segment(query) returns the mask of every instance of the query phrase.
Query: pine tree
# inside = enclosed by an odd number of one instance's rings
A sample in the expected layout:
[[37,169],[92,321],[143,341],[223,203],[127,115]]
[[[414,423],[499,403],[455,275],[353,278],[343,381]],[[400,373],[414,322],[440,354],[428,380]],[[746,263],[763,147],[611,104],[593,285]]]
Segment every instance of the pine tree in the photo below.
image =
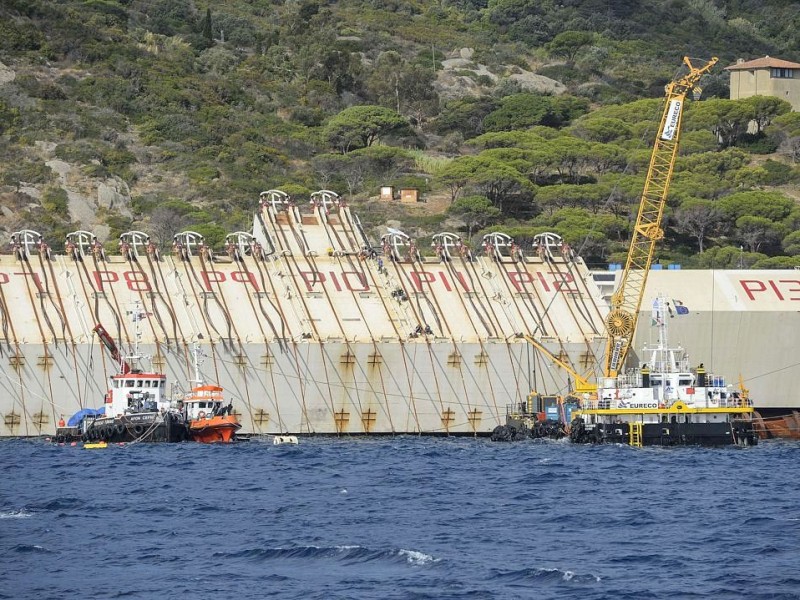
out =
[[203,37],[212,42],[213,38],[211,16],[211,12],[210,8],[207,8],[206,15],[203,24],[202,33]]

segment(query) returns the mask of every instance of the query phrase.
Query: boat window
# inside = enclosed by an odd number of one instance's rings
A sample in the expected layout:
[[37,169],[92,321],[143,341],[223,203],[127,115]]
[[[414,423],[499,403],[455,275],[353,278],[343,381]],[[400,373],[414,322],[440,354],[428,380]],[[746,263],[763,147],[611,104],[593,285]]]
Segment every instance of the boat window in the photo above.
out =
[[167,380],[163,379],[161,380],[160,381],[160,386],[162,389],[166,387],[166,381]]
[[126,380],[125,383],[125,387],[134,387],[134,381],[132,380]]
[[143,385],[143,380],[137,380],[136,382],[136,386],[137,388],[141,388]]
[[692,382],[691,383],[691,379],[679,379],[679,385],[682,386],[690,386]]

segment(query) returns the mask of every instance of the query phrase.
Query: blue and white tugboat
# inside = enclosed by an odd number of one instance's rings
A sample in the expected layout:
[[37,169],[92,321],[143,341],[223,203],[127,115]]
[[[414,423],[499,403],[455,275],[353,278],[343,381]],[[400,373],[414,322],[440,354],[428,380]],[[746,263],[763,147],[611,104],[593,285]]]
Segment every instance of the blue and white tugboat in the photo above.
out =
[[99,323],[94,330],[120,367],[119,372],[109,378],[110,386],[106,394],[103,414],[92,420],[84,420],[81,439],[85,442],[127,443],[134,442],[181,442],[189,439],[188,424],[184,414],[176,408],[167,396],[166,374],[142,370],[139,366],[145,357],[139,354],[138,346],[139,334],[138,323],[146,315],[137,307],[131,314],[136,327],[133,352],[128,356],[120,356],[117,348],[107,331]]
[[720,446],[732,445],[743,446],[757,445],[758,436],[752,419],[754,410],[744,387],[737,390],[726,384],[723,378],[707,374],[702,363],[695,369],[690,368],[688,356],[681,347],[669,348],[667,333],[668,299],[658,298],[654,306],[659,336],[658,347],[644,350],[643,356],[648,360],[638,368],[617,376],[604,378],[596,394],[584,398],[570,425],[570,440],[579,443],[617,443],[635,446],[664,446],[687,445]]

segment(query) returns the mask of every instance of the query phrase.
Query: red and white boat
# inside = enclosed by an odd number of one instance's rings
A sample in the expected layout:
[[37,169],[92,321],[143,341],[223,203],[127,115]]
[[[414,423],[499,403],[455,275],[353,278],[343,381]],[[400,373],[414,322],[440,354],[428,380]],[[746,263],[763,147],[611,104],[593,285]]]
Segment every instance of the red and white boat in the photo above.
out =
[[199,349],[196,344],[193,349],[195,377],[191,391],[185,394],[181,400],[188,424],[189,439],[202,443],[228,443],[234,441],[236,432],[241,426],[230,402],[226,403],[224,397],[223,388],[217,385],[205,384],[200,375],[199,368]]
[[99,414],[81,416],[76,426],[84,442],[130,443],[135,442],[180,442],[188,439],[188,427],[184,416],[166,396],[166,374],[143,370],[138,366],[146,357],[139,353],[139,322],[147,315],[137,305],[130,313],[135,327],[133,354],[122,356],[114,341],[103,326],[98,323],[93,329],[119,366],[119,372],[110,377],[103,409],[96,411],[80,411],[84,413],[94,412]]

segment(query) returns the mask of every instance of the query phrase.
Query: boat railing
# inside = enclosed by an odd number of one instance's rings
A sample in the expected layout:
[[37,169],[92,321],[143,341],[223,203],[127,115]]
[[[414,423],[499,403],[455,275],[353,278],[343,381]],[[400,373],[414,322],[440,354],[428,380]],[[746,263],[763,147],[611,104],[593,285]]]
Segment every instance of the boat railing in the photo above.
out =
[[531,408],[527,402],[523,401],[522,402],[509,404],[506,405],[506,413],[507,417],[518,418],[533,417],[536,413],[529,410]]
[[617,386],[621,388],[640,387],[642,386],[642,376],[640,372],[636,371],[630,371],[626,373],[617,377]]

